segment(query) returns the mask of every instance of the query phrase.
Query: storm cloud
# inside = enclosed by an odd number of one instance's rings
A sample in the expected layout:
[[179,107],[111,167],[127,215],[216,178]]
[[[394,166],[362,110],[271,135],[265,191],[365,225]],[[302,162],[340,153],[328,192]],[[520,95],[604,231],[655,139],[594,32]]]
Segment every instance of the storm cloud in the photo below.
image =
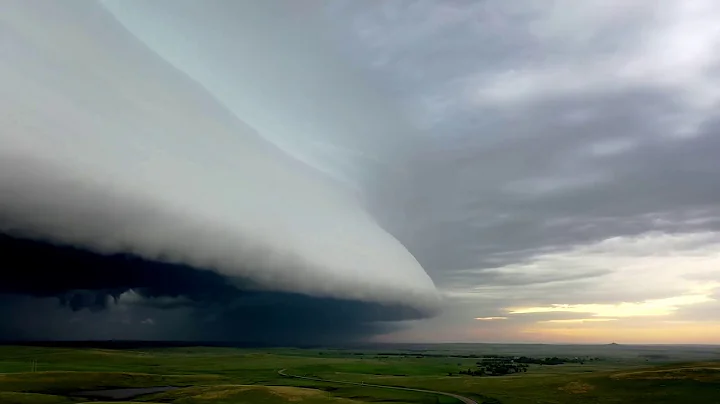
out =
[[[185,311],[185,333],[158,332],[164,337],[277,342],[366,338],[379,322],[426,317],[436,313],[440,302],[432,281],[404,246],[379,226],[353,191],[291,156],[255,132],[202,88],[129,33],[100,3],[85,2],[67,5],[11,1],[4,5],[1,75],[4,97],[0,157],[0,231],[2,235],[2,293],[31,307],[23,296],[55,299],[68,310],[52,310],[53,317],[87,309],[103,312],[98,315],[76,314],[71,318],[112,318],[115,304],[140,312],[150,307]],[[32,318],[7,319],[5,338],[15,337],[9,330],[37,330],[21,337],[68,338],[59,327],[12,325]],[[137,314],[140,328],[162,328],[164,319]],[[277,115],[276,120],[292,127],[298,120]],[[268,80],[264,79],[267,91],[283,91]],[[85,338],[99,337],[87,325]],[[127,305],[128,295],[145,303]],[[48,324],[39,313],[34,321]],[[244,80],[259,80],[248,73]],[[199,318],[211,318],[207,326]]]
[[[77,273],[49,289],[31,281],[61,267],[29,260],[22,271],[3,263],[5,307],[47,313],[51,321],[3,325],[3,335],[46,335],[73,320],[67,339],[93,334],[91,323],[109,325],[100,337],[226,339],[290,341],[290,331],[300,340],[370,338],[427,341],[538,341],[649,342],[652,335],[686,335],[687,341],[717,342],[716,336],[691,330],[720,330],[717,263],[720,240],[719,143],[720,61],[717,55],[719,6],[713,1],[557,1],[448,1],[444,0],[358,1],[105,0],[68,5],[7,1],[1,21],[0,91],[14,96],[0,99],[0,229],[6,256],[16,258],[19,250],[84,257]],[[88,267],[103,267],[115,275],[96,278]]]

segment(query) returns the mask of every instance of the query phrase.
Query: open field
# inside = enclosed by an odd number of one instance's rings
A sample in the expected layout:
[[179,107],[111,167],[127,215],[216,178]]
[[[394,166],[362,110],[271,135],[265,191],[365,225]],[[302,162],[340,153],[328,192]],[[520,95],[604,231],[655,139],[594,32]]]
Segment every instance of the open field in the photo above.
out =
[[[261,403],[344,404],[379,402],[397,404],[450,404],[460,402],[453,398],[426,393],[289,378],[277,373],[284,368],[289,374],[329,380],[404,387],[455,393],[486,404],[569,403],[720,403],[720,347],[676,346],[575,346],[463,344],[455,345],[362,347],[353,349],[292,349],[184,348],[139,348],[129,349],[0,346],[0,403],[17,404],[62,404],[95,401],[76,395],[81,392],[118,388],[174,386],[179,389],[135,397],[126,402],[189,404]],[[586,360],[556,365],[530,364],[526,372],[501,376],[480,376],[458,375],[459,371],[475,367],[482,355],[582,358]]]

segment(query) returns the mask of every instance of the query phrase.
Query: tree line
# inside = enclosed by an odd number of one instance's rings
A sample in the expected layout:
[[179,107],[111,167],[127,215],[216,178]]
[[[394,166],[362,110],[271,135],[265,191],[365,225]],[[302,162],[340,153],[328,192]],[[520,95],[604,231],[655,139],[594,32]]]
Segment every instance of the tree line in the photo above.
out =
[[[456,373],[461,375],[480,376],[496,376],[527,372],[530,364],[541,365],[558,365],[566,363],[574,363],[583,364],[587,361],[592,361],[599,360],[599,358],[578,357],[570,358],[553,357],[539,358],[525,357],[527,356],[514,357],[495,355],[489,355],[481,358],[481,360],[476,362],[477,367],[473,369],[462,370]],[[447,375],[452,376],[452,371]]]

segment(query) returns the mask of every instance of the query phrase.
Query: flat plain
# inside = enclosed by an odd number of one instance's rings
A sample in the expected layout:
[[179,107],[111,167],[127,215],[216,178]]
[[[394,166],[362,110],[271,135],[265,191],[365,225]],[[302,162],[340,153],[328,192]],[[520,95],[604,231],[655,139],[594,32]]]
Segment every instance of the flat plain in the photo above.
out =
[[[313,404],[333,403],[450,404],[460,402],[455,398],[434,394],[286,377],[278,373],[283,368],[287,374],[336,381],[413,388],[458,394],[484,404],[644,403],[683,403],[720,404],[720,346],[544,345],[455,344],[369,346],[339,349],[321,348],[296,349],[292,348],[257,349],[216,347],[84,348],[65,346],[0,346],[0,404],[60,404],[90,402],[101,403],[104,398],[83,396],[83,392],[114,389],[171,386],[177,389],[112,401],[116,403],[171,403],[175,404],[284,403]],[[503,360],[509,363],[522,362],[524,358],[532,358],[525,371],[501,375],[472,376],[458,372],[476,369],[486,361]],[[560,358],[560,364],[531,363],[544,358]]]

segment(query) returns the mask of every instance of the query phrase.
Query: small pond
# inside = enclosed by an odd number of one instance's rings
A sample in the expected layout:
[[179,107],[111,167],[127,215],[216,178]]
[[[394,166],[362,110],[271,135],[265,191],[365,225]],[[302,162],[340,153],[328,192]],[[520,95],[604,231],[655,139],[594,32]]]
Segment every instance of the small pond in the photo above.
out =
[[164,386],[162,387],[130,388],[114,389],[90,391],[84,391],[71,394],[74,396],[90,398],[118,400],[127,400],[144,395],[169,391],[177,389],[180,387]]

